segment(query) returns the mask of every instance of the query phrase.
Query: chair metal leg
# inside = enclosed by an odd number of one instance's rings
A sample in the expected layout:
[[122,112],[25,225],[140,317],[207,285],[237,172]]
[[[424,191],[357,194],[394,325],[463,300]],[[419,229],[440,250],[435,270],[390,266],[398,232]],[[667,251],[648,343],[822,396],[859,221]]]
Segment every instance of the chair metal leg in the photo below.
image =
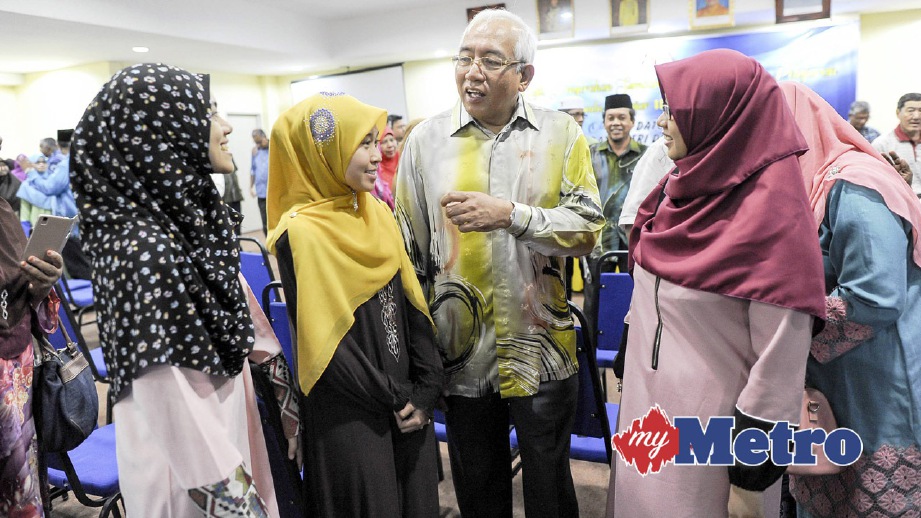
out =
[[106,424],[112,424],[113,420],[113,404],[111,395],[112,388],[110,383],[107,391],[106,404]]
[[602,392],[605,401],[608,401],[608,387],[606,373],[604,368],[598,370],[601,378],[602,386]]
[[445,480],[443,464],[440,447],[440,443],[436,440],[436,451],[437,471],[439,483],[440,482]]
[[121,513],[118,506],[118,502],[123,499],[120,492],[106,499],[105,503],[100,511],[99,518],[108,518],[110,514],[116,518],[121,518]]

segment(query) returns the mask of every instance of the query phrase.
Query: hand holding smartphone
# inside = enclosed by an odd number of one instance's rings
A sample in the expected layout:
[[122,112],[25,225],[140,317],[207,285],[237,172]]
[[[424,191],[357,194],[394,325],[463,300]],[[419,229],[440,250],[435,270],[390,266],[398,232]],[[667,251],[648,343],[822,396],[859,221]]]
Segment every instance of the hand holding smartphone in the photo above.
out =
[[63,249],[75,223],[76,219],[49,215],[41,215],[33,228],[30,238],[20,259],[26,261],[30,255],[46,260],[46,253],[49,249],[60,253]]

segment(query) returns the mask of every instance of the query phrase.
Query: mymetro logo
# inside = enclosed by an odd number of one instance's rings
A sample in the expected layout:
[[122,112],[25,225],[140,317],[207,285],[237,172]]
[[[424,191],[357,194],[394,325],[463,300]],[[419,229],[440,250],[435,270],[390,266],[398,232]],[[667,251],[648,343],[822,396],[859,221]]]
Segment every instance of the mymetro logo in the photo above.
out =
[[660,407],[655,404],[645,416],[634,420],[628,429],[612,437],[612,445],[628,465],[633,465],[641,475],[645,476],[651,473],[658,473],[664,465],[673,460],[679,451],[679,430],[671,424],[668,417]]
[[719,416],[711,417],[704,428],[699,417],[677,417],[672,421],[657,403],[642,417],[635,419],[625,431],[612,436],[612,445],[626,464],[634,467],[642,477],[660,472],[666,464],[685,465],[730,466],[737,462],[745,465],[756,466],[768,461],[779,466],[799,465],[812,466],[817,464],[816,450],[821,449],[831,463],[841,466],[847,466],[857,461],[863,449],[862,439],[852,430],[844,427],[829,431],[820,428],[808,428],[800,430],[786,421],[777,422],[769,432],[754,428],[743,429],[735,433],[735,417]]

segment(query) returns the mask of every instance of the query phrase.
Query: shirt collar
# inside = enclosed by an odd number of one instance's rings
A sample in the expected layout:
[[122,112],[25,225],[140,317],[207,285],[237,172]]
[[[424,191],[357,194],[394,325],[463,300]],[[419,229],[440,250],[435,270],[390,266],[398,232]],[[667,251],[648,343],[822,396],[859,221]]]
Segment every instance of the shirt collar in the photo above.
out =
[[[535,115],[531,106],[525,102],[523,96],[519,93],[516,110],[511,117],[509,126],[513,126],[525,124],[531,127],[535,130],[539,131]],[[455,130],[452,135],[456,134],[469,125],[473,125],[488,135],[493,133],[487,129],[472,117],[465,109],[460,99],[457,104],[452,117]]]
[[[640,153],[641,151],[639,142],[631,137],[629,142],[628,147],[624,154],[625,155],[631,152]],[[602,144],[602,149],[612,154],[616,154],[610,145],[610,141],[605,137]]]
[[894,131],[894,133],[897,139],[902,142],[911,142],[913,145],[916,142],[910,138],[903,130],[900,125],[897,125]]

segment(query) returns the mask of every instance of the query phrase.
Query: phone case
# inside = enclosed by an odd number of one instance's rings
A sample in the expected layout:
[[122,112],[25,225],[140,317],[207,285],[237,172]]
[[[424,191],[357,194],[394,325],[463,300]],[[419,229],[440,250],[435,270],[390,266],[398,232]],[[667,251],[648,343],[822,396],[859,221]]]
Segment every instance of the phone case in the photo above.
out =
[[62,251],[67,239],[71,232],[75,219],[57,216],[47,215],[41,215],[32,230],[31,235],[21,258],[25,260],[30,256],[34,256],[45,259],[45,254],[48,249],[53,250],[59,253]]

